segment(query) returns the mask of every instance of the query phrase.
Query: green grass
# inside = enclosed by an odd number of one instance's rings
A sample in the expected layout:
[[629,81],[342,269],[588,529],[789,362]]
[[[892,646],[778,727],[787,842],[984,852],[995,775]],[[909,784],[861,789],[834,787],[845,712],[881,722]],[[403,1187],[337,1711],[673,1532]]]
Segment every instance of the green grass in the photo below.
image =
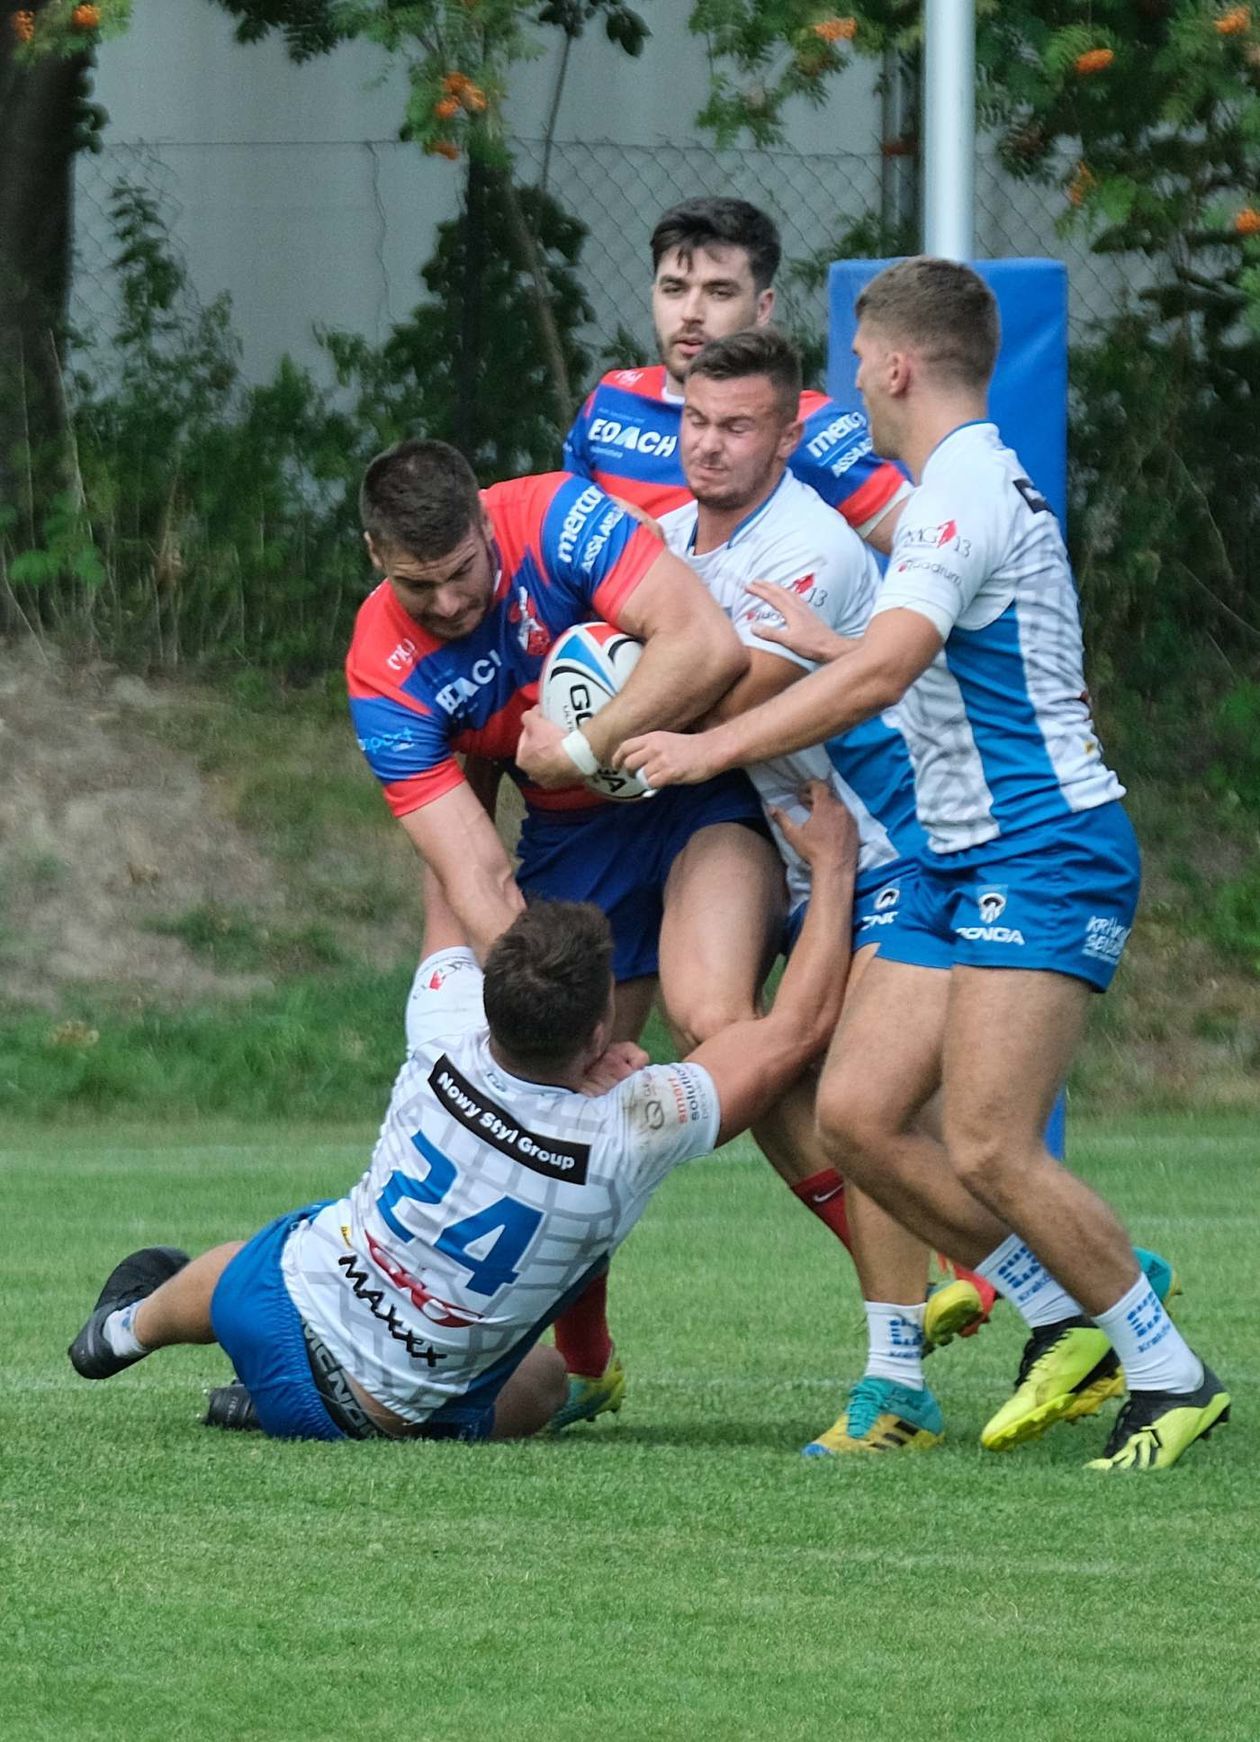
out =
[[1021,1340],[1008,1313],[975,1340],[933,1357],[928,1372],[947,1412],[948,1444],[925,1456],[818,1466],[798,1458],[799,1445],[832,1418],[861,1358],[860,1312],[848,1261],[763,1167],[740,1148],[678,1172],[614,1266],[612,1312],[632,1381],[622,1420],[520,1446],[287,1445],[214,1434],[195,1425],[203,1387],[227,1374],[218,1350],[168,1351],[104,1386],[76,1380],[63,1353],[112,1262],[137,1244],[174,1241],[194,1250],[252,1229],[281,1209],[346,1185],[367,1159],[370,1129],[26,1130],[0,1150],[7,1221],[0,1303],[6,1379],[0,1394],[0,1635],[5,1639],[4,1735],[29,1739],[330,1738],[404,1734],[417,1742],[641,1742],[654,1738],[924,1738],[931,1742],[1252,1741],[1260,1732],[1260,1607],[1255,1600],[1259,1459],[1248,1419],[1260,1371],[1254,1128],[1240,1121],[1137,1120],[1077,1127],[1075,1161],[1127,1214],[1135,1236],[1173,1255],[1188,1287],[1181,1322],[1234,1388],[1235,1422],[1166,1477],[1106,1479],[1082,1471],[1106,1430],[1092,1421],[1002,1458],[978,1450],[977,1429],[1008,1387]]

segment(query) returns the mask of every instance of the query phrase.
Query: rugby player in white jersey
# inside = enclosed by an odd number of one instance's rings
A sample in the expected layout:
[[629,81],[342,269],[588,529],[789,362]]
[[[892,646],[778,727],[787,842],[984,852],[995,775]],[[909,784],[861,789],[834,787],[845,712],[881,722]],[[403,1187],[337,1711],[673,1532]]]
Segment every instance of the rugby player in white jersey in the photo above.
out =
[[[782,690],[833,653],[838,638],[859,636],[867,625],[879,583],[878,568],[864,545],[784,463],[796,437],[800,365],[791,341],[765,325],[713,341],[697,355],[688,372],[681,424],[682,462],[694,500],[661,518],[666,543],[698,572],[750,651],[748,671],[714,708],[710,719],[731,717]],[[756,1135],[778,1155],[797,1158],[791,1189],[844,1221],[863,1292],[868,1330],[867,1364],[837,1423],[805,1447],[808,1456],[917,1449],[939,1443],[943,1425],[938,1402],[924,1383],[923,1354],[982,1323],[995,1291],[983,1279],[955,1265],[955,1280],[935,1288],[927,1299],[928,1249],[862,1192],[845,1190],[814,1129],[812,1082],[802,1081],[761,1124]],[[828,780],[858,820],[860,837],[849,996],[881,941],[894,929],[925,838],[917,821],[909,756],[895,709],[826,746],[815,746],[747,770],[769,811],[793,814],[797,792],[810,779]],[[789,938],[799,928],[809,893],[808,870],[778,833],[789,889]],[[797,654],[780,639],[784,617],[826,637],[822,654]],[[1172,1269],[1158,1254],[1138,1252],[1162,1299],[1174,1282]],[[1078,1410],[1101,1406],[1109,1390],[1100,1387]]]
[[522,913],[488,950],[484,972],[442,911],[428,915],[430,953],[411,1015],[412,1051],[398,1077],[370,1166],[347,1196],[282,1214],[247,1243],[222,1244],[191,1261],[176,1248],[147,1248],[118,1264],[68,1353],[77,1372],[90,1379],[109,1378],[161,1346],[218,1341],[232,1358],[264,1432],[286,1438],[507,1438],[536,1433],[553,1418],[567,1391],[562,1355],[536,1341],[558,1311],[602,1269],[675,1163],[707,1153],[746,1127],[825,1046],[839,1013],[843,975],[835,973],[836,940],[849,926],[855,837],[851,817],[824,785],[815,786],[805,822],[780,821],[790,843],[809,863],[814,892],[811,912],[771,1012],[711,1039],[682,1064],[635,1068],[625,1046],[608,1051],[613,1019],[612,939],[606,918],[590,904],[539,902]]
[[[759,632],[782,619],[769,600],[784,593],[803,599],[835,635],[855,637],[864,631],[879,582],[878,566],[861,540],[786,464],[799,440],[800,362],[789,339],[765,324],[713,340],[696,355],[687,373],[680,431],[681,460],[692,501],[661,516],[665,542],[698,573],[749,649],[749,667],[709,716],[727,720],[799,680],[812,664]],[[868,1327],[867,1382],[851,1406],[852,1432],[845,1432],[844,1449],[889,1450],[937,1443],[942,1426],[938,1404],[924,1385],[921,1361],[929,1255],[926,1247],[865,1194],[846,1189],[820,1145],[814,1118],[814,1080],[806,1077],[765,1117],[756,1135],[778,1154],[799,1158],[794,1190],[844,1216],[844,1230],[862,1286]],[[790,937],[801,923],[810,892],[809,870],[774,823],[775,813],[795,814],[798,793],[811,779],[829,783],[858,820],[860,840],[848,992],[857,984],[881,936],[877,902],[905,865],[891,834],[835,768],[821,744],[747,768],[769,815],[786,866]],[[745,590],[758,583],[760,598]]]
[[[1229,1415],[1229,1394],[1172,1325],[1111,1208],[1049,1155],[1042,1138],[1047,1115],[1082,1033],[1090,993],[1108,986],[1134,919],[1139,879],[1138,847],[1119,801],[1124,789],[1103,762],[1085,691],[1078,607],[1066,553],[1053,515],[986,414],[999,337],[996,303],[981,278],[960,263],[919,257],[883,271],[858,298],[857,377],[878,451],[903,460],[919,487],[904,510],[869,629],[827,665],[769,701],[698,736],[652,733],[624,744],[618,758],[658,787],[788,753],[847,730],[900,700],[914,768],[917,808],[929,841],[907,909],[856,987],[825,1066],[818,1104],[820,1125],[844,1171],[923,1237],[985,1274],[1033,1326],[1013,1395],[983,1429],[982,1443],[1003,1450],[1074,1414],[1080,1400],[1119,1359],[1130,1396],[1094,1469],[1165,1469]],[[915,1117],[942,1085],[945,1146],[914,1128]]]

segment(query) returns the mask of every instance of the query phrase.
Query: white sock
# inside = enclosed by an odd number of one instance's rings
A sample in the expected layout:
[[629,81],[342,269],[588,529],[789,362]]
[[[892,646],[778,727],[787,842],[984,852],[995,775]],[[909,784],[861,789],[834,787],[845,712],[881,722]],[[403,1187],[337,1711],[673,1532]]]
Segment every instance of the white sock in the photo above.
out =
[[1018,1235],[1012,1235],[974,1267],[1015,1309],[1031,1328],[1057,1323],[1082,1313],[1081,1307],[1050,1274]]
[[868,1358],[864,1376],[881,1377],[915,1390],[924,1389],[922,1369],[923,1332],[925,1308],[923,1303],[905,1305],[864,1301],[868,1330]]
[[1129,1390],[1191,1392],[1202,1383],[1204,1369],[1167,1314],[1144,1273],[1138,1279],[1112,1309],[1095,1316],[1095,1323],[1107,1336],[1119,1356]]
[[149,1352],[148,1348],[139,1340],[134,1331],[134,1318],[141,1302],[137,1301],[117,1309],[109,1315],[103,1327],[103,1337],[115,1355],[122,1357],[141,1355]]

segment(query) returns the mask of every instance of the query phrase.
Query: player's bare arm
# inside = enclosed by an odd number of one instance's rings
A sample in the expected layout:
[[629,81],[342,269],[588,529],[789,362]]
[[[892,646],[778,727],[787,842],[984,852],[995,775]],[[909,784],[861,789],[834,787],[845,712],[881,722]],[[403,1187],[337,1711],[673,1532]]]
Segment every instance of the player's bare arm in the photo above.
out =
[[[618,612],[618,627],[644,641],[644,652],[621,692],[581,728],[598,763],[607,764],[625,738],[660,724],[682,726],[699,717],[744,670],[747,654],[728,619],[687,564],[663,549]],[[516,760],[530,779],[543,787],[572,786],[577,777],[573,761],[561,746],[564,733],[534,709],[525,715]]]
[[689,736],[656,731],[626,741],[614,758],[615,765],[640,773],[653,787],[697,783],[729,770],[823,742],[894,705],[934,659],[944,642],[933,624],[918,612],[901,608],[878,614],[851,653],[831,662],[757,708],[701,734]]
[[704,1065],[716,1084],[722,1111],[719,1141],[725,1142],[761,1117],[812,1060],[824,1050],[839,1018],[847,976],[853,880],[857,854],[857,830],[852,816],[824,783],[812,781],[806,793],[811,813],[801,825],[776,812],[775,819],[789,843],[810,865],[812,890],[804,925],[768,1015],[731,1025],[698,1047],[688,1060]]
[[469,785],[462,783],[434,801],[401,817],[401,824],[438,883],[448,911],[480,960],[524,906],[505,847],[483,806]]

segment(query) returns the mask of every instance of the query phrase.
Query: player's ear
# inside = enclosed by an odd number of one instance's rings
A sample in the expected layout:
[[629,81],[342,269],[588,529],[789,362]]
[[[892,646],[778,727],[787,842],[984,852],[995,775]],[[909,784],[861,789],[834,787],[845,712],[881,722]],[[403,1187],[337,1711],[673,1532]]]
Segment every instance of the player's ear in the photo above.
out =
[[911,353],[905,350],[892,349],[887,352],[884,360],[885,382],[887,391],[893,396],[901,396],[908,390],[914,370]]
[[387,573],[387,565],[384,560],[381,553],[369,532],[364,531],[363,536],[371,564],[376,571],[382,574]]
[[779,459],[786,460],[800,444],[803,434],[803,423],[795,417],[782,431],[776,447],[776,454]]
[[763,326],[769,323],[772,317],[776,299],[776,293],[773,287],[768,287],[758,294],[755,325]]

